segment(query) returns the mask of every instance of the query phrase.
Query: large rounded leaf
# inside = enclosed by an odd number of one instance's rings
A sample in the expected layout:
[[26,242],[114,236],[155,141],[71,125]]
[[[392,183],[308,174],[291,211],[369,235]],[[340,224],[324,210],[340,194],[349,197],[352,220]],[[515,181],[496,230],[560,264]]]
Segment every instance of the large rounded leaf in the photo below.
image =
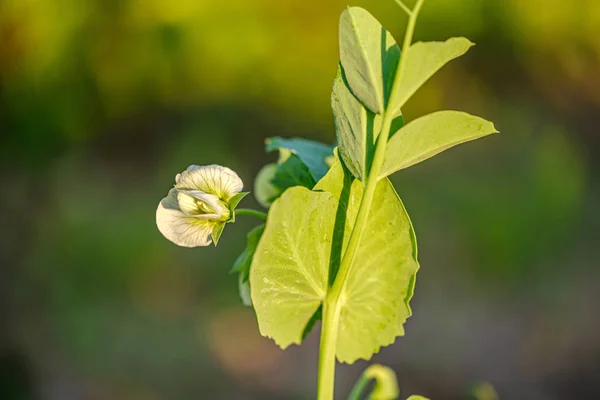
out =
[[[411,314],[408,302],[412,296],[416,273],[418,269],[416,240],[411,222],[401,201],[388,178],[378,183],[370,212],[363,236],[341,298],[343,304],[341,310],[336,355],[340,362],[352,363],[358,359],[368,359],[382,347],[393,343],[396,337],[404,334],[403,324]],[[363,185],[356,180],[349,179],[349,174],[338,160],[332,167],[329,173],[316,185],[315,190],[324,190],[333,194],[345,209],[345,243],[349,238],[358,210],[363,191]]]
[[337,202],[331,194],[314,192],[302,187],[295,187],[288,190],[272,205],[263,235],[256,250],[250,270],[251,297],[257,316],[261,334],[272,338],[280,347],[285,348],[292,344],[300,344],[305,326],[324,300],[327,290],[327,283],[334,219],[330,215],[335,215]]
[[[265,230],[254,257],[250,274],[252,301],[256,311],[261,333],[272,338],[283,348],[293,343],[300,343],[304,329],[325,298],[328,288],[329,274],[335,275],[355,220],[362,194],[362,184],[350,176],[338,160],[315,189],[321,191],[310,191],[304,188],[293,188],[287,191],[273,204]],[[410,313],[408,302],[411,296],[418,264],[416,260],[416,244],[411,224],[402,204],[389,181],[385,179],[378,184],[372,208],[359,249],[340,298],[340,316],[336,354],[339,361],[351,363],[360,358],[368,359],[383,346],[391,344],[396,337],[403,334],[403,324]]]

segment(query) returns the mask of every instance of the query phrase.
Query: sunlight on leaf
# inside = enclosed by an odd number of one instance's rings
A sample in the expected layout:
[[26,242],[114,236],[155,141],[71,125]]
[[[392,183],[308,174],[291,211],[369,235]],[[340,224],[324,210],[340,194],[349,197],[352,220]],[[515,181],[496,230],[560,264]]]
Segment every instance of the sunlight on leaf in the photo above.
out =
[[[389,180],[385,179],[378,183],[374,197],[374,203],[378,206],[372,208],[365,229],[365,233],[341,297],[342,305],[336,355],[339,361],[352,363],[358,359],[368,359],[382,347],[393,343],[396,337],[404,334],[403,324],[412,313],[408,304],[412,296],[416,273],[418,269],[416,239],[411,222],[402,203]],[[340,206],[345,214],[344,229],[344,248],[349,238],[358,210],[363,190],[362,184],[356,180],[349,185],[349,174],[338,160],[333,166],[325,178],[318,183],[315,189],[329,191],[339,200]]]
[[388,142],[385,159],[380,178],[384,178],[399,170],[414,165],[456,145],[498,132],[492,122],[458,111],[440,111],[419,118],[409,123],[399,130]]
[[[358,179],[364,182],[368,175],[375,149],[375,141],[381,129],[381,117],[366,109],[353,95],[347,85],[342,67],[338,65],[338,70],[334,82],[331,98],[331,104],[333,112],[340,154],[345,164],[353,175]],[[404,122],[401,116],[394,119],[392,123],[392,130],[396,131],[402,127]]]
[[[272,206],[266,228],[255,254],[250,273],[252,299],[257,315],[261,334],[273,338],[283,349],[293,343],[300,344],[305,328],[325,298],[330,265],[333,273],[350,235],[362,193],[362,183],[351,178],[340,162],[336,161],[332,168],[315,189],[321,192],[298,188],[289,189]],[[341,297],[342,304],[336,354],[339,361],[351,363],[360,358],[368,359],[383,346],[393,343],[396,337],[404,333],[403,324],[410,313],[408,302],[411,296],[418,264],[416,260],[416,244],[411,223],[399,198],[388,180],[383,180],[378,185],[375,196],[378,207],[373,209],[355,263],[361,268],[353,268]]]
[[428,80],[445,65],[452,60],[461,56],[467,52],[474,44],[467,39],[462,37],[449,38],[444,42],[418,42],[409,47],[405,55],[408,59],[405,71],[396,90],[398,93],[395,102],[395,104],[391,105],[395,116],[401,115],[401,109],[409,98]]
[[340,57],[341,63],[345,71],[348,82],[353,94],[370,110],[375,113],[380,114],[384,112],[391,87],[391,82],[397,66],[400,55],[400,50],[391,34],[385,30],[379,22],[367,11],[359,7],[352,7],[345,10],[340,17],[339,35]]
[[345,82],[341,66],[339,66],[334,83],[331,98],[331,104],[334,116],[340,154],[349,169],[356,178],[364,181],[367,175],[368,168],[374,149],[374,132],[378,132],[381,124],[380,117],[365,109],[350,91]]
[[255,254],[250,271],[251,298],[255,309],[261,334],[270,337],[282,348],[301,342],[305,327],[325,297],[327,289],[327,274],[331,249],[334,219],[337,203],[332,195],[325,192],[317,193],[302,187],[295,187],[286,191],[271,207],[266,227]]

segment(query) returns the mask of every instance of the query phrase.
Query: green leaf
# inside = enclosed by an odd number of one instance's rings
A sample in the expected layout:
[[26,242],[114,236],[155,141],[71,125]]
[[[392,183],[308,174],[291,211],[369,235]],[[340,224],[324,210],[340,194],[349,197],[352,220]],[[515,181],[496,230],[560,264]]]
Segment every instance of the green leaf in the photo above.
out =
[[225,223],[219,223],[215,224],[212,230],[211,236],[215,247],[217,246],[218,242],[223,231],[225,226]]
[[344,70],[339,66],[334,82],[331,98],[331,104],[336,128],[336,132],[340,154],[348,168],[357,179],[365,180],[374,154],[375,132],[380,131],[381,118],[363,107],[350,91],[344,78]]
[[[368,359],[382,347],[393,343],[396,337],[404,334],[403,324],[411,314],[409,303],[413,293],[416,274],[418,269],[416,237],[410,220],[402,203],[388,178],[379,182],[376,188],[373,203],[362,240],[353,264],[360,268],[352,268],[347,280],[342,297],[346,301],[341,310],[339,335],[337,343],[336,355],[339,361],[351,363],[358,359]],[[338,161],[322,181],[316,185],[315,190],[324,190],[333,194],[339,201],[340,207],[344,208],[346,216],[344,224],[344,246],[349,238],[358,210],[363,191],[363,185],[356,180],[349,185],[348,173]]]
[[[335,272],[354,223],[362,194],[362,183],[352,179],[338,160],[317,186],[315,192],[299,187],[287,190],[272,206],[266,228],[253,260],[250,273],[251,295],[256,312],[261,333],[272,338],[282,349],[294,343],[300,344],[307,325],[324,300],[328,289],[329,270]],[[391,344],[397,336],[403,334],[403,324],[410,313],[408,301],[412,295],[415,274],[418,268],[416,257],[416,242],[410,221],[390,182],[386,179],[378,184],[373,202],[378,205],[372,209],[360,247],[356,254],[355,265],[360,266],[351,270],[341,297],[345,301],[341,307],[336,355],[339,361],[351,363],[360,358],[368,359],[383,346]]]
[[429,400],[428,398],[418,395],[412,395],[406,400]]
[[249,192],[241,192],[231,197],[228,203],[230,210],[234,210],[239,204],[241,200],[249,194]]
[[386,151],[385,160],[381,171],[380,178],[384,178],[401,169],[414,165],[456,145],[476,139],[497,132],[492,122],[458,111],[440,111],[419,118],[403,127],[389,140]]
[[359,7],[352,7],[345,10],[340,17],[339,32],[340,60],[345,71],[348,82],[353,94],[371,111],[378,114],[382,114],[386,106],[393,78],[400,56],[400,50],[393,38],[369,12]]
[[333,147],[317,142],[300,138],[294,138],[286,139],[278,137],[273,137],[266,140],[266,150],[270,152],[279,150],[279,159],[277,163],[268,164],[260,170],[255,180],[255,192],[257,200],[265,209],[288,188],[295,186],[303,186],[311,189],[317,181],[323,177],[329,168],[327,161],[332,155]]
[[391,105],[395,116],[401,115],[401,109],[411,96],[430,78],[448,62],[465,54],[474,44],[464,37],[449,38],[444,42],[419,42],[410,46],[403,56],[407,56],[406,68],[396,89],[397,93],[395,104]]
[[251,298],[256,312],[261,334],[272,338],[280,347],[285,348],[294,343],[299,345],[307,324],[320,306],[327,292],[327,273],[329,266],[329,255],[331,246],[334,220],[330,215],[334,215],[338,203],[331,194],[325,192],[317,193],[302,187],[293,187],[285,192],[272,205],[266,227],[255,254],[250,271]]
[[238,272],[239,274],[238,284],[239,294],[243,304],[250,307],[252,306],[250,295],[249,273],[253,257],[257,246],[266,225],[262,224],[252,229],[247,235],[247,244],[245,249],[235,261],[230,273]]
[[[339,66],[334,82],[331,98],[331,104],[333,112],[340,154],[345,164],[354,176],[364,182],[370,169],[375,149],[375,141],[381,129],[382,117],[366,109],[355,97],[350,91],[346,81],[343,68]],[[403,119],[401,115],[392,121],[392,132],[403,126]]]
[[290,187],[301,186],[311,189],[315,186],[316,181],[310,173],[308,167],[301,161],[299,157],[292,153],[285,161],[280,164],[278,164],[273,178],[271,182],[283,192]]
[[248,280],[251,263],[257,247],[265,228],[264,223],[252,229],[247,235],[247,243],[246,247],[240,256],[235,261],[231,272],[239,272],[242,277],[242,281],[245,282]]
[[272,183],[274,177],[277,169],[277,164],[271,163],[264,166],[257,175],[254,182],[254,196],[260,205],[265,208],[269,208],[274,199],[275,199],[281,195],[282,191],[279,187]]
[[248,307],[252,307],[252,303],[250,295],[250,284],[248,280],[244,281],[243,280],[243,275],[241,274],[239,275],[238,284],[238,289],[240,297],[241,300],[244,305]]
[[284,149],[297,156],[303,164],[305,164],[308,170],[315,182],[321,179],[327,172],[329,168],[325,160],[327,157],[331,156],[333,150],[332,146],[317,142],[301,138],[289,138],[273,137],[266,140],[266,150],[269,152]]

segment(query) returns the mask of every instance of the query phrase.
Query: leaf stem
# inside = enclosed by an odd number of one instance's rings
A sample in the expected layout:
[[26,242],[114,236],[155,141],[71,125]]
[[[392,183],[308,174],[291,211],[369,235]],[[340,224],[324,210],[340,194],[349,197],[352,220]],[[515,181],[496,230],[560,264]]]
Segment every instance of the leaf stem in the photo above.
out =
[[268,220],[267,219],[267,214],[263,212],[257,210],[241,208],[234,211],[236,216],[239,215],[253,216],[264,221]]
[[346,249],[333,285],[328,292],[324,303],[319,358],[318,393],[318,400],[332,400],[334,391],[335,367],[335,350],[342,303],[340,299],[362,238],[379,178],[380,171],[383,164],[392,121],[394,112],[394,101],[397,96],[396,92],[407,65],[407,51],[412,43],[417,17],[425,0],[418,0],[413,10],[410,14],[403,43],[400,61],[393,82],[390,99],[383,115],[382,127],[378,136],[372,166],[366,179],[365,186],[355,223]]
[[411,16],[413,12],[408,6],[406,6],[402,0],[395,0],[398,5],[407,13],[407,15]]

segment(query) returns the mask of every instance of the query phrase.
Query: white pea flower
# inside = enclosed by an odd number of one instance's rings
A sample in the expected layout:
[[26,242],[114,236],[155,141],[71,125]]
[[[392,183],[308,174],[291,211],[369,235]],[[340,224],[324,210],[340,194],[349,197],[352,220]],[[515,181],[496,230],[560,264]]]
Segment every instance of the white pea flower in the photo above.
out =
[[176,176],[174,188],[170,190],[167,196],[161,200],[156,212],[156,222],[159,230],[167,239],[180,246],[188,247],[209,246],[213,240],[216,245],[226,223],[234,221],[235,214],[234,210],[240,201],[247,193],[241,191],[243,187],[243,182],[235,172],[228,168],[217,165],[202,166],[192,165]]

